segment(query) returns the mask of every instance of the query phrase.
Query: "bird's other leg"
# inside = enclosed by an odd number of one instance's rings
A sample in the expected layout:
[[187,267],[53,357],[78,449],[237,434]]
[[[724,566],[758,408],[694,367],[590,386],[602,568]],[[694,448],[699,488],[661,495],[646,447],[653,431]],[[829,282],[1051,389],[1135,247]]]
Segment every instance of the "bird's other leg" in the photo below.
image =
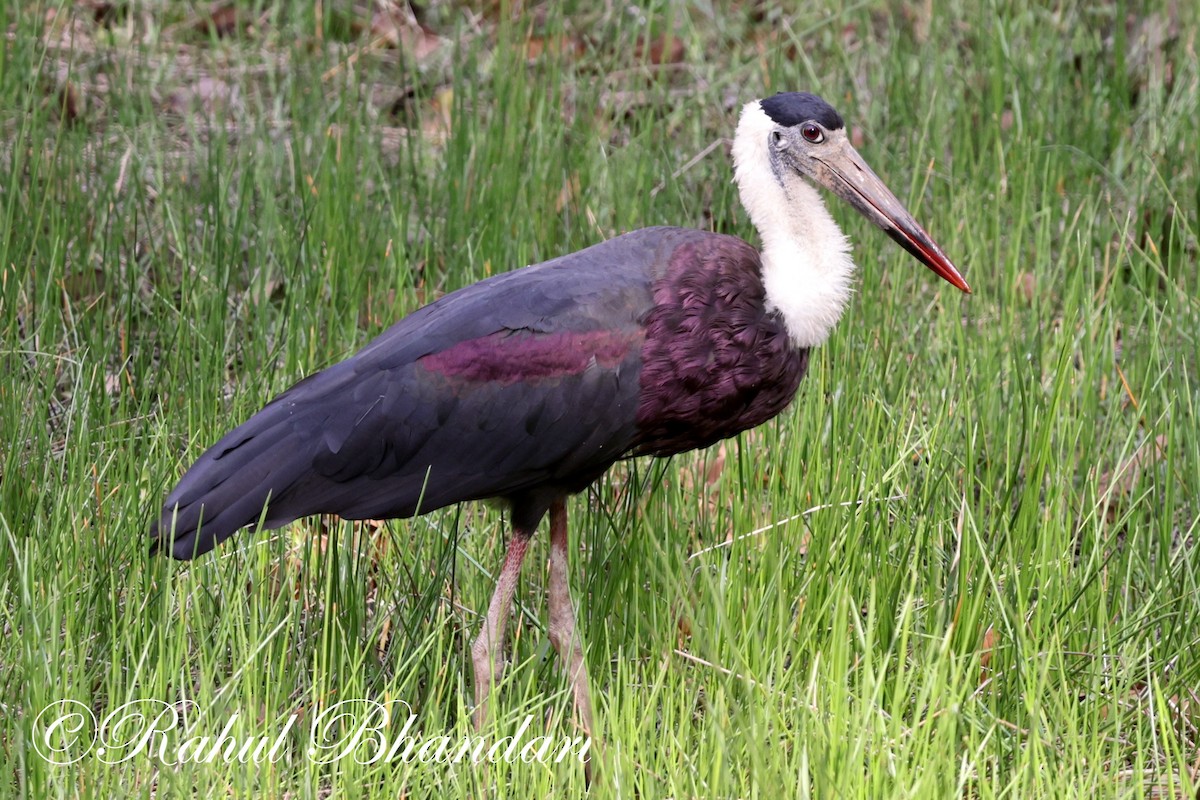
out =
[[567,515],[565,500],[559,499],[553,502],[550,508],[550,527],[551,533],[549,591],[549,638],[567,667],[573,691],[574,703],[581,725],[588,734],[593,733],[593,718],[588,676],[580,639],[576,631],[575,616],[569,589],[569,575]]
[[481,730],[486,723],[488,710],[487,699],[493,682],[500,682],[504,669],[503,652],[507,622],[521,568],[533,530],[515,528],[490,602],[486,618],[479,634],[472,646],[475,698],[474,723],[476,730]]

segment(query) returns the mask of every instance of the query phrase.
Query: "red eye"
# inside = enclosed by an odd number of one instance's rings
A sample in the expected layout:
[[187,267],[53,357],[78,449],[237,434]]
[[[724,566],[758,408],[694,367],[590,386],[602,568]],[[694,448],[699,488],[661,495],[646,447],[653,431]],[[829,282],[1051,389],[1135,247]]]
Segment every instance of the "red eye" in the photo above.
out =
[[817,125],[813,123],[805,123],[801,128],[801,134],[809,143],[821,143],[824,139],[824,134],[821,128]]

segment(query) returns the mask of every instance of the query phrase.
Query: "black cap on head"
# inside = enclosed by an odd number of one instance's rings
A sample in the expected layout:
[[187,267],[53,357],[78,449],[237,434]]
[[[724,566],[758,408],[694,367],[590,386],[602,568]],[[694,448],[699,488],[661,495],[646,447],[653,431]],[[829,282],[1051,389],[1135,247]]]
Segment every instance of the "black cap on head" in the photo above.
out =
[[760,101],[761,109],[776,123],[785,127],[791,127],[810,120],[815,121],[828,130],[842,129],[845,125],[838,112],[821,98],[811,93],[799,92],[783,92]]

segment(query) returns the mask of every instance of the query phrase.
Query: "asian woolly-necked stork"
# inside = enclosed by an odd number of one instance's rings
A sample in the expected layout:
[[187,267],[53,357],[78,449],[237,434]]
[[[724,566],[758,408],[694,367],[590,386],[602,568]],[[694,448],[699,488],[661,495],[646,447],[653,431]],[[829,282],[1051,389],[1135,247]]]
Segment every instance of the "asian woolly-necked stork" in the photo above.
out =
[[960,273],[849,143],[840,114],[813,93],[782,93],[744,106],[733,144],[735,178],[742,201],[762,240],[762,252],[733,236],[671,227],[641,229],[557,259],[498,275],[444,296],[396,323],[353,356],[295,384],[201,455],[169,495],[150,533],[154,546],[180,559],[193,559],[249,525],[276,528],[303,516],[329,512],[349,519],[410,517],[462,501],[498,497],[509,503],[513,533],[481,631],[472,646],[477,727],[485,723],[490,685],[500,674],[506,623],[527,544],[547,511],[550,517],[549,637],[568,667],[577,712],[584,729],[593,730],[588,680],[568,586],[567,496],[584,490],[619,459],[640,455],[668,456],[712,444],[769,420],[788,406],[807,367],[810,349],[824,342],[849,301],[853,268],[849,245],[813,185],[820,184],[851,204],[932,271],[964,292],[971,291]]

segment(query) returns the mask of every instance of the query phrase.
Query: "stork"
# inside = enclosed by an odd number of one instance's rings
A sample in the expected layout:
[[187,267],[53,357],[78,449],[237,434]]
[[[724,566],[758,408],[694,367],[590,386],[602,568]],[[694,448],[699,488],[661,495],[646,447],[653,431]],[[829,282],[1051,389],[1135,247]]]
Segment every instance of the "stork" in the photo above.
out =
[[748,103],[742,110],[732,149],[739,195],[762,241],[761,251],[733,236],[676,227],[644,228],[559,258],[501,274],[446,295],[404,317],[354,355],[291,386],[200,456],[169,494],[149,533],[153,547],[181,560],[195,558],[247,527],[277,528],[304,516],[327,513],[350,519],[410,517],[464,501],[498,497],[508,502],[512,533],[485,618],[472,647],[476,727],[486,722],[489,690],[502,674],[506,622],[528,545],[542,519],[549,514],[549,638],[566,664],[579,723],[590,732],[594,729],[589,682],[569,590],[566,498],[587,488],[618,460],[640,455],[667,456],[711,445],[774,418],[789,405],[808,366],[810,350],[825,341],[849,301],[853,275],[850,245],[821,200],[818,184],[847,201],[933,272],[964,292],[971,291],[960,272],[851,146],[840,114],[814,94],[788,92]]

